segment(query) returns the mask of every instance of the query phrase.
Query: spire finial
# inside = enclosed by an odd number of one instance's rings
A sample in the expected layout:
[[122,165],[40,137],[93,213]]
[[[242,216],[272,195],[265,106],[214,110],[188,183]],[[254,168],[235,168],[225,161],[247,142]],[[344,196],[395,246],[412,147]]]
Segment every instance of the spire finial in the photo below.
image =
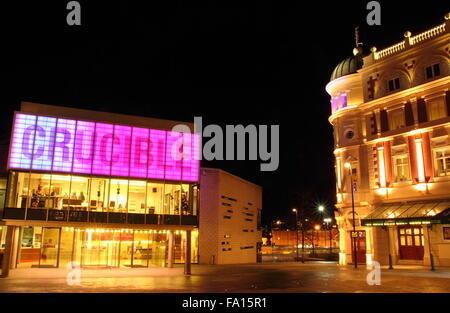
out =
[[359,32],[359,26],[356,26],[355,29],[355,48],[353,49],[353,53],[355,56],[359,54],[362,54],[362,49],[361,47],[363,43],[361,41],[360,43]]
[[355,41],[356,47],[358,47],[364,43],[360,42],[359,33],[359,26],[356,26],[355,29]]

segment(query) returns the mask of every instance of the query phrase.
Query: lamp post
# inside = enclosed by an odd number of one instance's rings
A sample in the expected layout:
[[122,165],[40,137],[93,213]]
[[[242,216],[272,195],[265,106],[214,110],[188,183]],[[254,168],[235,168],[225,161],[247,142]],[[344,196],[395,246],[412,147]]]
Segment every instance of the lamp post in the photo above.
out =
[[352,235],[354,256],[354,264],[355,270],[357,267],[357,252],[356,237],[356,233],[355,214],[354,199],[353,184],[352,171],[351,164],[347,161],[344,165],[344,166],[349,169],[350,185],[351,192],[352,206],[353,229]]
[[332,251],[332,234],[331,227],[329,227],[329,223],[331,223],[332,219],[330,218],[325,218],[324,220],[325,224],[326,222],[327,228],[330,232],[330,240],[329,253],[331,257]]
[[[318,208],[317,208],[320,213],[322,218],[323,218],[324,214],[325,208],[323,205],[319,205]],[[317,234],[318,244],[320,243],[320,234],[318,230]]]
[[[299,257],[299,251],[298,246],[299,242],[298,237],[298,212],[296,208],[293,208],[292,211],[293,212],[295,213],[295,221],[296,239],[296,260],[298,263]],[[303,262],[303,257],[302,259],[302,264]]]

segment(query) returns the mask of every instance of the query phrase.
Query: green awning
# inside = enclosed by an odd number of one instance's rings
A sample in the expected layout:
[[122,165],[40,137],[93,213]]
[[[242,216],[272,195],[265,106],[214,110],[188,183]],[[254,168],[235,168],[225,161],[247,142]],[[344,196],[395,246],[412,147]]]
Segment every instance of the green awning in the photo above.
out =
[[424,201],[385,203],[378,207],[361,221],[362,226],[379,226],[402,225],[440,224],[449,222],[450,216],[450,199],[441,199],[443,200]]

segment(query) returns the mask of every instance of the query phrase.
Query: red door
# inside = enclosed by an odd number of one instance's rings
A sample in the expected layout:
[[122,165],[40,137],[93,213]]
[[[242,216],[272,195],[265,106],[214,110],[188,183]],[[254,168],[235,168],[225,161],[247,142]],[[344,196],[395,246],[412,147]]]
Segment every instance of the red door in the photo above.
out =
[[399,247],[400,259],[411,260],[423,260],[424,252],[424,245],[423,228],[420,226],[409,226],[405,227],[398,227],[399,241]]
[[358,264],[366,264],[366,235],[365,231],[361,230],[363,231],[356,231],[356,235],[352,237],[353,231],[350,232],[351,237],[352,241],[351,240],[352,248],[351,246],[352,252],[352,259],[353,265],[355,261],[354,248],[354,240],[356,241],[357,259]]

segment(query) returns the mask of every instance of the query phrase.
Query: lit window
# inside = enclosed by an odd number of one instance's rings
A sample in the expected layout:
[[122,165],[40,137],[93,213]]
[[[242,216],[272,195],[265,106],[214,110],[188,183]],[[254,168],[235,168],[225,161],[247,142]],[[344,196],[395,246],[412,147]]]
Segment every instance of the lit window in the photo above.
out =
[[426,78],[429,79],[439,76],[440,76],[440,68],[439,64],[434,64],[434,65],[426,67]]
[[408,181],[410,180],[410,170],[409,166],[408,155],[404,154],[404,155],[393,156],[394,162],[394,168],[395,182],[399,182]]
[[390,111],[389,114],[389,122],[390,130],[394,130],[405,126],[405,119],[403,109],[395,109],[397,110]]
[[389,92],[390,92],[400,89],[400,82],[399,78],[394,78],[396,79],[388,80],[388,88]]
[[445,104],[442,98],[441,98],[430,101],[427,101],[427,105],[428,119],[430,121],[435,120],[446,117],[446,113],[447,115]]
[[440,176],[446,176],[450,175],[450,148],[446,148],[448,149],[437,151],[435,153],[435,158],[437,175]]
[[344,108],[347,107],[347,94],[343,93],[345,94],[341,94],[340,97],[340,108]]

